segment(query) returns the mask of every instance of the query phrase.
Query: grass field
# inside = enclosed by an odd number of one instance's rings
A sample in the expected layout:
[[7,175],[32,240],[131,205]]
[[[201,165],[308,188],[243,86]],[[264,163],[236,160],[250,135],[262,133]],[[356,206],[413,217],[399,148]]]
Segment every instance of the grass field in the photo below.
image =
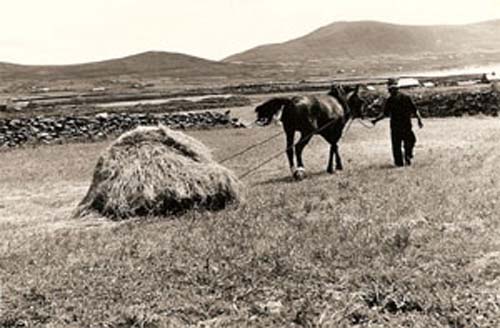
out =
[[[330,175],[325,173],[328,145],[317,136],[305,150],[304,155],[308,178],[300,183],[291,181],[284,155],[246,178],[246,203],[238,208],[212,213],[192,213],[176,218],[147,218],[115,223],[94,216],[81,221],[71,218],[72,212],[87,190],[97,158],[109,143],[57,145],[0,153],[0,327],[44,326],[51,327],[242,327],[500,327],[500,163],[500,120],[481,117],[424,120],[425,127],[417,132],[416,160],[412,168],[392,168],[387,120],[368,130],[355,121],[339,146],[346,170]],[[199,131],[188,132],[213,149],[214,158],[222,159],[279,131],[279,125],[266,128]],[[225,165],[240,174],[284,148],[284,136]]]

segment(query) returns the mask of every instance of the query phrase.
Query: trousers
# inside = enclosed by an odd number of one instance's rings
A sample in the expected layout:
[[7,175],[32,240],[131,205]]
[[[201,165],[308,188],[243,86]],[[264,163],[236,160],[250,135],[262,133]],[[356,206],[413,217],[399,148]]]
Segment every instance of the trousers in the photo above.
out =
[[416,143],[416,137],[412,130],[402,131],[392,130],[391,133],[392,153],[393,153],[394,164],[397,166],[403,166],[403,149],[404,151],[404,159],[406,164],[409,165],[411,164],[411,160],[413,157],[413,150]]

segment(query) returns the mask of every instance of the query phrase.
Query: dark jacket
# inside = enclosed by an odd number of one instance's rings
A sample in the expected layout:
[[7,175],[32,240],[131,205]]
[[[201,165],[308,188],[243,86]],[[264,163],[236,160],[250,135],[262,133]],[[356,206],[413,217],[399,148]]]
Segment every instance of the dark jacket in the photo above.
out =
[[387,100],[384,107],[384,114],[390,117],[390,126],[392,131],[397,132],[406,132],[411,131],[412,127],[411,119],[412,115],[416,115],[417,110],[411,98],[407,95],[400,92],[396,95],[391,95]]

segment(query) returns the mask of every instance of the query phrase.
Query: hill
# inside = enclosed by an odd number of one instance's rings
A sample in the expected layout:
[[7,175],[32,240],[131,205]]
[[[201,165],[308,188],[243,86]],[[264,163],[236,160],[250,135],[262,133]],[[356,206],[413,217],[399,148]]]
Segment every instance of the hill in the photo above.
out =
[[468,62],[476,63],[482,59],[477,54],[484,56],[484,61],[488,60],[491,53],[500,54],[500,20],[496,20],[466,25],[418,26],[397,25],[372,21],[346,22],[337,22],[318,29],[307,35],[283,43],[264,45],[227,57],[224,62],[280,64],[282,65],[293,64],[297,65],[327,63],[342,61],[348,66],[344,61],[355,60],[382,59],[387,56],[395,59],[395,63],[402,64],[417,58],[428,57],[431,61],[438,59],[444,64],[454,64],[458,65]]
[[75,80],[82,79],[105,78],[120,76],[137,76],[151,78],[165,76],[182,78],[203,77],[207,76],[214,77],[218,76],[227,77],[232,77],[242,75],[249,69],[243,65],[236,65],[229,63],[217,62],[183,54],[166,52],[146,52],[122,58],[90,63],[72,65],[38,66],[9,64],[7,63],[0,63],[0,76],[4,79],[48,79],[52,80],[65,79],[70,79]]
[[337,22],[320,28],[304,36],[283,43],[264,45],[228,57],[220,62],[178,53],[153,51],[116,59],[74,65],[36,66],[0,63],[0,81],[54,81],[125,78],[138,78],[153,79],[166,77],[178,84],[177,79],[183,82],[197,84],[216,81],[233,81],[268,79],[279,80],[300,79],[317,76],[329,77],[339,72],[354,75],[369,76],[375,74],[403,71],[428,70],[462,67],[468,65],[483,65],[500,62],[500,20],[465,25],[429,26],[406,26],[370,21],[348,22]]

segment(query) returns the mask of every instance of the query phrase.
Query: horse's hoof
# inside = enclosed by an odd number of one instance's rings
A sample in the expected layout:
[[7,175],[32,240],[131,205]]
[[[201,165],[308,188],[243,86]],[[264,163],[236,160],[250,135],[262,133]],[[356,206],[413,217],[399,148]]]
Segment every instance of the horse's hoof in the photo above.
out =
[[294,173],[293,177],[296,181],[300,181],[304,179],[305,177],[305,173],[298,171]]
[[293,176],[294,179],[298,181],[300,181],[304,179],[305,177],[305,170],[302,168],[298,168],[298,169],[294,171]]
[[334,174],[335,172],[333,168],[327,168],[326,172],[330,174]]

